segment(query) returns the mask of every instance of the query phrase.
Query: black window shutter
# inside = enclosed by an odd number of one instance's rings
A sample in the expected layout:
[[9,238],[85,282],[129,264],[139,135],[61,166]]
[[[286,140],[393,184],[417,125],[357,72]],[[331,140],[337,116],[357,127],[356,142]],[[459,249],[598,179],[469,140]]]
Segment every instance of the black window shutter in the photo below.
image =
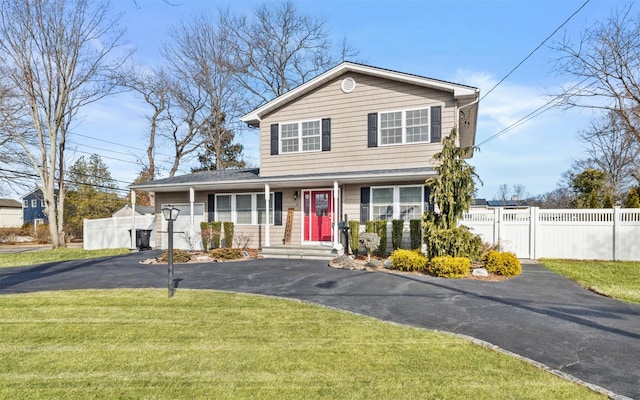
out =
[[215,194],[209,194],[208,197],[208,204],[207,208],[208,214],[208,222],[213,222],[215,218]]
[[377,141],[378,135],[378,113],[368,113],[368,147],[377,147],[378,145]]
[[270,154],[273,155],[278,155],[279,153],[279,125],[277,124],[272,124],[271,127],[271,137],[270,141],[271,145],[271,150]]
[[370,187],[361,187],[361,191],[360,212],[360,223],[363,224],[369,219],[370,195]]
[[329,118],[324,118],[326,119],[322,119],[322,151],[330,151],[331,149],[331,119]]
[[423,198],[424,204],[424,212],[428,211],[433,212],[434,210],[434,206],[430,199],[430,191],[429,187],[425,186],[424,187],[424,200]]
[[441,139],[441,105],[436,107],[431,107],[431,143],[440,143]]
[[283,225],[282,224],[282,210],[283,206],[282,201],[282,192],[275,192],[274,195],[274,225],[279,226]]

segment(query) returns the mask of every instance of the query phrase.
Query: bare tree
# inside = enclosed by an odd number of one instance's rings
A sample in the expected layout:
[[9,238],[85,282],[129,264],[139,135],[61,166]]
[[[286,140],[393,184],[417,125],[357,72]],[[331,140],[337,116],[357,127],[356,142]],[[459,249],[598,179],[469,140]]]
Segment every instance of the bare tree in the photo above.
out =
[[[240,77],[243,87],[253,95],[249,108],[253,108],[282,94],[314,77],[335,64],[337,58],[331,54],[331,44],[328,31],[322,19],[300,14],[292,1],[288,0],[280,3],[265,3],[258,7],[251,16],[232,16],[228,13],[223,13],[224,26],[237,38],[239,58],[245,62],[243,72]],[[345,45],[345,59],[347,52],[354,52]]]
[[118,81],[119,85],[137,92],[151,109],[150,113],[147,117],[149,123],[148,142],[146,152],[147,162],[140,175],[151,180],[157,176],[155,155],[156,145],[156,139],[166,117],[166,112],[170,102],[170,96],[172,88],[170,79],[166,72],[162,69],[152,70],[147,70],[141,67],[132,66],[127,70],[122,72],[118,77]]
[[[170,176],[175,174],[181,158],[202,149],[201,145],[206,144],[207,154],[214,158],[211,164],[214,169],[222,169],[236,165],[229,161],[228,154],[233,145],[233,125],[241,113],[240,105],[244,100],[237,79],[240,68],[234,43],[224,25],[208,14],[202,14],[197,17],[182,22],[171,30],[172,44],[164,47],[163,54],[169,64],[173,76],[172,93],[173,102],[170,106],[169,113],[173,128],[171,132],[175,150],[174,161]],[[231,157],[233,162],[239,157],[243,148],[235,146],[235,157]]]
[[575,79],[578,83],[563,93],[564,105],[604,109],[618,114],[628,133],[634,136],[636,141],[640,142],[640,20],[637,15],[632,15],[630,6],[622,11],[618,11],[608,18],[593,25],[584,32],[577,43],[571,42],[570,38],[566,38],[555,47],[562,54],[554,67],[559,74],[569,76]]
[[577,162],[581,169],[594,168],[601,170],[607,175],[608,187],[612,188],[615,196],[619,198],[625,194],[637,175],[640,167],[640,144],[633,135],[628,132],[625,124],[618,113],[609,111],[604,118],[593,120],[588,129],[579,133],[579,137],[587,146],[587,159]]
[[[123,32],[116,27],[118,17],[110,17],[108,3],[93,4],[88,0],[34,0],[27,2],[23,0],[4,0],[0,6],[0,79],[4,88],[11,87],[11,92],[2,98],[0,127],[21,150],[38,176],[38,185],[43,193],[53,247],[64,246],[64,153],[67,132],[78,112],[83,106],[101,99],[113,90],[113,83],[109,77],[121,64],[120,60],[110,57],[121,43]],[[59,190],[57,200],[55,194],[56,182]]]

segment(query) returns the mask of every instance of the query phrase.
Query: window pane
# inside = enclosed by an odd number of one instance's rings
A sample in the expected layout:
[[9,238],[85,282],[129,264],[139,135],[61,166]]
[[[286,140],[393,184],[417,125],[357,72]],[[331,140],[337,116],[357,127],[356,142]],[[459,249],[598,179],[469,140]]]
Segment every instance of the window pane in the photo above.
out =
[[304,122],[300,125],[302,125],[302,135],[303,137],[308,136],[313,136],[320,135],[320,121],[314,121],[310,122]]
[[236,223],[241,224],[252,224],[252,195],[248,194],[249,195],[236,195]]
[[422,187],[399,187],[399,198],[401,203],[406,203],[413,202],[422,203]]
[[372,188],[372,204],[393,204],[393,188]]
[[321,141],[319,136],[315,137],[305,137],[302,139],[303,151],[315,151],[320,150],[320,145]]
[[[258,219],[257,223],[263,225],[265,224],[265,206],[266,206],[265,202],[265,198],[264,194],[256,194],[257,209],[257,213]],[[269,223],[273,223],[273,195],[270,195],[270,199],[269,208],[270,212]]]
[[281,152],[284,153],[299,152],[298,126],[297,122],[292,124],[282,124],[280,128],[281,130]]
[[420,219],[422,212],[422,197],[423,187],[399,187],[400,211],[400,219],[407,221],[411,219]]
[[299,142],[298,138],[294,138],[296,139],[283,139],[282,142],[282,150],[281,148],[282,153],[298,152],[299,150]]
[[217,220],[223,222],[232,222],[231,209],[231,195],[219,195],[221,196],[216,196],[216,200]]
[[298,137],[298,125],[299,124],[296,123],[292,124],[285,124],[281,125],[281,138],[291,138]]
[[381,144],[391,144],[402,143],[402,112],[394,112],[390,113],[381,113]]
[[428,141],[428,109],[424,109],[420,110],[406,111],[406,142],[411,143]]
[[373,216],[373,220],[386,220],[388,221],[393,219],[393,205],[379,206],[374,205],[373,207],[372,205]]

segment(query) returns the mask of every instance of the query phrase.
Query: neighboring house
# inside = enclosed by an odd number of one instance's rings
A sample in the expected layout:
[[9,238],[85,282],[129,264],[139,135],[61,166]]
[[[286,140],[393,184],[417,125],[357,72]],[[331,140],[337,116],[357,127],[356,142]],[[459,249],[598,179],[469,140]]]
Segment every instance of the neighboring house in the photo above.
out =
[[[147,206],[135,205],[135,215],[138,216],[146,215],[150,215],[155,213],[155,207]],[[124,207],[112,214],[112,217],[131,217],[132,213],[131,209],[131,205],[127,204]]]
[[6,228],[21,227],[23,223],[22,206],[20,202],[16,200],[12,199],[0,199],[0,228]]
[[[425,179],[434,176],[433,155],[442,149],[441,139],[457,126],[461,146],[473,146],[475,142],[479,90],[474,87],[349,62],[345,62],[241,117],[242,121],[259,130],[260,144],[260,169],[205,171],[132,185],[130,189],[156,192],[156,231],[167,231],[160,209],[170,204],[180,208],[182,220],[177,230],[193,226],[198,233],[200,221],[234,221],[236,235],[249,239],[249,246],[267,248],[283,245],[286,232],[290,238],[290,246],[300,249],[319,244],[336,246],[341,239],[338,223],[346,219],[359,221],[421,218],[424,210],[430,207],[424,185]],[[157,235],[156,247],[165,247],[167,235]]]
[[22,197],[23,221],[26,224],[39,223],[37,224],[48,223],[48,218],[45,212],[45,204],[42,191],[39,188]]

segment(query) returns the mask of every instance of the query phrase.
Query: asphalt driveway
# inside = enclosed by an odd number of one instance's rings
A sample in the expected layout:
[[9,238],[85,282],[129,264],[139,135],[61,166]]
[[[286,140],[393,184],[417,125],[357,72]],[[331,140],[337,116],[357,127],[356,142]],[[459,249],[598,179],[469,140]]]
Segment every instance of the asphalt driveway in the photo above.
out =
[[[623,396],[640,399],[640,306],[623,303],[594,294],[536,264],[524,264],[522,275],[502,282],[452,280],[423,276],[340,270],[330,268],[322,261],[280,260],[261,259],[237,262],[176,265],[174,275],[179,292],[180,288],[212,289],[260,294],[299,299],[403,324],[471,336],[606,389]],[[66,289],[167,287],[167,265],[140,265],[140,259],[156,256],[159,252],[146,252],[117,257],[46,264],[29,267],[0,269],[0,294]]]

